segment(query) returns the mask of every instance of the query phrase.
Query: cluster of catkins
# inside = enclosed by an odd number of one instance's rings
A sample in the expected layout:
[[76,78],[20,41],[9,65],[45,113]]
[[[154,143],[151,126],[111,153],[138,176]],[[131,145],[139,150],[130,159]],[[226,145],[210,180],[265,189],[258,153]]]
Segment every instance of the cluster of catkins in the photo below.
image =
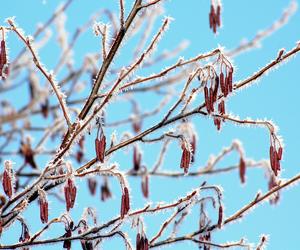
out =
[[[209,80],[204,81],[204,97],[206,108],[209,115],[215,112],[215,104],[218,104],[218,114],[222,116],[226,113],[225,106],[225,99],[233,90],[233,67],[230,65],[224,64],[224,69],[225,73],[224,75],[223,68],[221,63],[221,68],[219,76],[216,72],[209,78]],[[220,131],[222,118],[218,116],[214,116],[214,123],[218,130]],[[219,95],[222,95],[221,99]]]
[[215,34],[217,32],[217,28],[221,26],[221,5],[220,3],[216,4],[214,3],[216,2],[212,1],[209,16],[209,21],[210,29],[212,29]]

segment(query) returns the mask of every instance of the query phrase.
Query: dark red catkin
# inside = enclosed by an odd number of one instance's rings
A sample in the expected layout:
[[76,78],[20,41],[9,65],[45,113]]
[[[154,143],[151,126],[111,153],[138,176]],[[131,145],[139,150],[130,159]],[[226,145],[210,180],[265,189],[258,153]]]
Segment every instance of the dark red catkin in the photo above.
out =
[[12,162],[7,160],[4,163],[4,170],[2,178],[2,184],[4,192],[9,198],[12,196],[13,192],[13,179]]
[[215,103],[217,101],[218,93],[219,85],[220,83],[219,76],[216,76],[215,79],[215,84],[214,86],[213,99]]
[[133,153],[133,167],[134,171],[139,171],[141,163],[141,157],[142,157],[141,153],[138,149],[137,146],[134,146]]
[[211,112],[214,112],[214,91],[212,85],[209,89],[209,96],[210,108]]
[[8,75],[9,73],[8,62],[6,50],[6,45],[4,35],[5,37],[4,32],[2,28],[2,38],[0,48],[0,75],[4,80]]
[[280,164],[280,160],[282,159],[282,155],[283,151],[282,147],[279,147],[278,151],[277,151],[275,146],[271,145],[270,148],[270,164],[273,171],[276,177],[278,175],[278,171],[282,170],[281,169]]
[[129,192],[127,187],[124,187],[122,195],[121,204],[121,218],[123,219],[124,217],[128,212],[130,208],[130,205]]
[[96,178],[89,178],[88,181],[88,187],[91,194],[91,195],[95,195],[96,192],[97,182],[95,179]]
[[191,153],[188,148],[186,144],[185,143],[184,141],[181,146],[182,150],[182,154],[181,159],[180,167],[183,168],[185,173],[187,173],[190,165],[191,159]]
[[149,197],[149,176],[150,175],[146,174],[144,176],[143,174],[141,185],[142,192],[144,197],[147,198]]
[[145,234],[144,234],[141,236],[139,232],[136,237],[136,250],[148,250],[149,248],[149,243],[147,238]]
[[229,92],[230,94],[233,90],[233,71],[232,67],[229,71],[228,76],[228,86]]
[[243,158],[243,157],[240,158],[239,167],[239,175],[241,183],[245,183],[246,169],[246,164]]
[[222,71],[220,74],[220,83],[221,91],[224,95],[225,91],[225,83],[224,74]]
[[69,208],[73,208],[75,202],[77,190],[76,186],[74,185],[74,181],[70,178],[68,178],[65,185],[64,190],[65,197],[66,203],[66,208],[68,212],[71,209]]
[[40,214],[40,218],[42,223],[47,223],[48,221],[48,202],[46,196],[46,195],[43,190],[39,191],[39,198]]
[[224,115],[225,113],[225,102],[223,99],[218,105],[218,110],[219,114]]
[[104,162],[105,153],[106,143],[106,138],[102,131],[101,132],[100,137],[98,138],[96,138],[95,143],[95,147],[97,159],[99,161],[102,163]]
[[216,19],[216,23],[219,28],[221,25],[221,7],[219,4],[217,7]]
[[218,217],[218,223],[217,223],[219,230],[222,226],[223,220],[223,206],[221,205],[219,206]]
[[197,141],[196,136],[195,134],[192,135],[191,146],[192,152],[191,163],[194,163],[195,162],[196,146]]
[[207,86],[205,86],[204,89],[204,95],[205,103],[207,111],[209,114],[211,113],[210,104],[209,92]]
[[221,128],[221,119],[216,117],[214,119],[214,124],[217,128],[218,132]]

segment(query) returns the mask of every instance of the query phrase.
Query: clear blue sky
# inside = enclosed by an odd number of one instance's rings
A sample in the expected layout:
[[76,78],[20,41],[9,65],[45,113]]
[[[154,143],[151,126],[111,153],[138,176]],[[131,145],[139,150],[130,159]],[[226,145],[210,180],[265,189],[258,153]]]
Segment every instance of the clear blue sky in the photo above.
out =
[[[219,45],[228,49],[236,47],[244,38],[251,39],[260,30],[268,27],[281,16],[282,11],[290,2],[285,0],[222,1],[224,9],[222,14],[223,26],[218,35],[214,36],[208,26],[209,0],[172,0],[165,3],[165,14],[174,18],[157,51],[171,48],[183,40],[190,40],[190,46],[181,54],[186,58],[211,50]],[[300,172],[299,163],[300,134],[299,129],[299,93],[300,87],[298,77],[300,57],[296,56],[283,65],[261,78],[259,82],[231,97],[227,107],[230,112],[243,118],[250,117],[254,119],[270,118],[280,129],[279,133],[283,137],[285,145],[282,178],[289,178]],[[296,185],[281,192],[281,199],[278,205],[272,207],[267,201],[257,207],[238,223],[230,224],[220,231],[213,233],[213,242],[220,243],[239,240],[242,236],[254,243],[258,242],[260,234],[269,234],[270,240],[267,249],[278,250],[286,249],[290,250],[299,249],[299,201],[300,193],[299,186]],[[267,182],[262,169],[248,171],[246,185],[242,186],[236,172],[216,176],[166,180],[162,178],[151,179],[151,201],[156,202],[163,200],[171,201],[198,186],[205,180],[210,184],[220,185],[224,188],[225,215],[229,216],[253,198],[258,190],[267,191]],[[194,120],[199,136],[197,160],[193,167],[204,166],[210,154],[216,154],[225,146],[229,146],[232,140],[237,138],[243,143],[247,157],[257,160],[268,158],[269,136],[265,128],[241,127],[228,123],[224,127],[221,133],[217,133],[212,121],[197,116]],[[241,80],[255,72],[276,57],[278,50],[282,48],[291,49],[300,38],[300,14],[298,10],[288,24],[263,41],[261,48],[254,49],[235,58],[234,63],[237,68],[234,80]],[[61,1],[53,0],[31,0],[21,1],[14,0],[1,2],[0,15],[2,24],[7,17],[16,16],[17,22],[28,35],[34,32],[36,23],[45,21]],[[85,181],[80,183],[80,189],[76,207],[71,213],[78,219],[84,207],[91,204],[97,208],[100,221],[105,222],[109,217],[119,214],[119,190],[116,182],[112,182],[114,198],[106,203],[101,203],[98,198],[89,196]],[[86,22],[93,12],[103,7],[111,8],[117,11],[118,1],[109,0],[103,1],[88,0],[84,1],[75,1],[67,12],[67,27],[71,35],[75,27]],[[90,29],[79,41],[75,49],[75,65],[80,65],[83,55],[89,51],[95,51],[99,46]],[[42,60],[50,70],[57,61],[57,45],[54,37],[48,46],[39,52]],[[141,196],[139,179],[129,178],[134,208],[142,207],[146,201]],[[163,167],[177,171],[180,158],[177,143],[173,143]],[[40,227],[37,206],[33,205],[24,214],[28,219],[32,233]],[[147,234],[152,235],[160,225],[160,219],[169,214],[153,215],[145,219],[147,226]],[[181,233],[191,232],[197,229],[198,207],[183,226]],[[156,161],[157,145],[144,149],[144,162],[150,166]],[[13,230],[3,236],[2,241],[13,243],[18,240],[20,227],[16,225]],[[10,52],[12,59],[21,45],[14,35],[9,35]],[[118,238],[103,244],[103,249],[122,249],[123,244]],[[122,168],[127,169],[131,167],[131,151],[124,157],[116,156]],[[168,249],[199,249],[195,244],[186,242],[170,246]],[[63,213],[63,206],[54,199],[50,205],[56,214]],[[129,50],[120,50],[118,63],[124,62],[131,55]],[[150,110],[157,100],[144,99],[143,108]],[[108,121],[115,121],[118,114],[123,117],[128,108],[123,110],[114,111],[114,117],[108,117]],[[234,157],[222,162],[221,166],[237,162],[238,158]],[[85,150],[93,157],[93,143]],[[46,246],[46,249],[57,249],[58,245]],[[12,92],[0,98],[13,98]],[[145,124],[145,128],[156,122],[150,120]],[[127,9],[131,6],[132,0],[126,0]],[[15,103],[22,102],[22,92]],[[152,68],[155,73],[160,68]],[[128,223],[125,228],[131,230]],[[19,164],[19,159],[12,159]],[[130,233],[134,242],[134,234]],[[58,231],[63,227],[57,226]],[[160,24],[159,19],[156,26]]]

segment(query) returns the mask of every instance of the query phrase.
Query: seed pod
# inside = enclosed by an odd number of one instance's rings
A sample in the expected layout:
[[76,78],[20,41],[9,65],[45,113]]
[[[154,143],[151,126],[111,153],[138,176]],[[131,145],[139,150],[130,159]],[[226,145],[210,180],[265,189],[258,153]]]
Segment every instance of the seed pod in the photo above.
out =
[[101,133],[100,138],[96,138],[95,143],[96,155],[98,160],[102,163],[104,162],[105,153],[106,143],[106,138],[104,134],[102,134]]
[[239,175],[241,182],[241,183],[245,183],[246,166],[246,164],[243,158],[241,156],[239,166]]

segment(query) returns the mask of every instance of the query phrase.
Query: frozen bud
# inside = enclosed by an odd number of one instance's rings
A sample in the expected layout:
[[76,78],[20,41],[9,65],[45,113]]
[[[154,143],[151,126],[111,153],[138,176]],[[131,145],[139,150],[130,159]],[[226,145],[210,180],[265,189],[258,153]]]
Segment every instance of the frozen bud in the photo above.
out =
[[7,159],[4,163],[4,170],[2,178],[2,181],[3,189],[6,195],[10,198],[12,196],[13,192],[13,177],[12,162],[8,160]]
[[96,178],[89,178],[88,181],[88,187],[91,194],[91,195],[95,195],[96,192],[97,182],[95,179]]
[[46,194],[43,190],[40,190],[39,193],[39,198],[40,214],[40,218],[42,223],[47,223],[48,221],[48,203],[47,199]]
[[74,181],[70,178],[68,178],[65,185],[64,190],[65,197],[66,203],[66,208],[68,212],[71,209],[69,208],[73,208],[75,202],[77,189],[75,185],[74,186]]
[[123,219],[124,217],[128,212],[130,208],[130,205],[129,192],[127,187],[124,187],[122,195],[121,204],[121,218]]
[[105,153],[106,143],[106,139],[105,135],[101,132],[100,138],[96,138],[95,143],[96,155],[98,160],[102,163],[104,162]]
[[221,119],[220,118],[216,118],[215,116],[214,120],[214,124],[217,128],[218,132],[221,128]]
[[243,158],[243,157],[240,158],[239,167],[239,175],[241,182],[241,183],[245,183],[246,166],[246,164]]
[[133,168],[135,171],[139,171],[141,163],[141,157],[142,157],[141,153],[136,145],[135,147],[134,145],[133,154]]
[[190,165],[191,159],[191,153],[187,145],[186,146],[186,142],[183,142],[181,146],[182,150],[182,154],[181,159],[180,167],[183,168],[185,173],[187,173]]

